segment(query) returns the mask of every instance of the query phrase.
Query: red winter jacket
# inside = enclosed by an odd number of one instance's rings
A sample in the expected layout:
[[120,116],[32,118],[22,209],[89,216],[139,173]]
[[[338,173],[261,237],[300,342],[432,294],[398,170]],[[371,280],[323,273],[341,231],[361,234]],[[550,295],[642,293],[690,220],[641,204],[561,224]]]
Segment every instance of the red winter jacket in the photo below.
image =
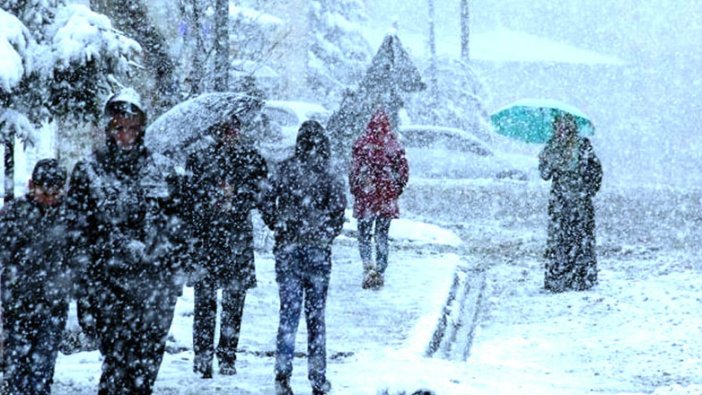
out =
[[365,218],[377,216],[389,218],[399,218],[399,209],[397,201],[407,183],[409,175],[409,168],[404,149],[391,129],[389,119],[383,111],[379,111],[374,114],[365,131],[354,143],[352,151],[352,165],[349,180],[351,191],[355,199],[354,206],[354,218]]

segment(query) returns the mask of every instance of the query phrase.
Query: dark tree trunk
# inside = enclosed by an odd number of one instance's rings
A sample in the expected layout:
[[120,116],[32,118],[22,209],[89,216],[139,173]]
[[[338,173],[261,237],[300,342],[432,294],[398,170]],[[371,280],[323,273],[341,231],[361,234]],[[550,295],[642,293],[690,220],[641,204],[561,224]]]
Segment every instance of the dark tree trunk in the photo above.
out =
[[196,96],[204,91],[206,58],[206,48],[202,33],[203,14],[200,2],[199,0],[192,0],[192,11],[190,25],[192,28],[196,43],[195,50],[193,54],[192,65],[190,76],[191,84],[191,96]]
[[215,41],[214,45],[215,57],[215,68],[214,91],[224,91],[228,90],[229,56],[229,31],[228,27],[229,5],[229,0],[216,0],[215,11]]
[[4,142],[4,204],[14,199],[14,142],[15,138],[14,133],[9,133]]

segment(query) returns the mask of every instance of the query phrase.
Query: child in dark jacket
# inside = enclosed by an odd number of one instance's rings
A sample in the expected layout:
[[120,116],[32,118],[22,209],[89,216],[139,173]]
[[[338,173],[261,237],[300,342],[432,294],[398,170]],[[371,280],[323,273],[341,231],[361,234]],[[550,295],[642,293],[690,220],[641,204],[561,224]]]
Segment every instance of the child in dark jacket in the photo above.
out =
[[29,182],[29,192],[23,197],[10,202],[2,209],[0,216],[0,264],[2,268],[2,307],[4,350],[3,359],[4,373],[0,394],[50,394],[58,348],[67,317],[71,283],[71,277],[67,262],[68,242],[63,197],[67,171],[54,159],[43,159],[36,164]]

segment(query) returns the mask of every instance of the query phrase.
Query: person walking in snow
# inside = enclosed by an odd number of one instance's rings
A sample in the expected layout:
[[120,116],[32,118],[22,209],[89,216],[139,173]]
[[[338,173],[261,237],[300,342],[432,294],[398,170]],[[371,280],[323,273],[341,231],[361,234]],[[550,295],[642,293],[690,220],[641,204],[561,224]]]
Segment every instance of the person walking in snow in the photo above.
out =
[[194,308],[193,341],[195,357],[193,370],[204,378],[211,378],[214,349],[215,328],[217,313],[217,290],[222,289],[220,331],[219,342],[216,350],[220,375],[235,375],[236,352],[247,290],[256,286],[254,259],[254,240],[251,210],[259,205],[262,184],[267,180],[267,166],[263,157],[241,134],[241,122],[235,115],[223,122],[214,126],[211,131],[216,143],[189,156],[186,167],[189,178],[185,189],[188,197],[184,198],[189,215],[186,219],[192,237],[193,246],[190,256],[192,263],[190,280],[194,287],[195,304]]
[[552,180],[548,211],[549,217],[544,288],[557,293],[568,290],[587,290],[597,283],[597,269],[595,249],[595,214],[592,199],[600,189],[602,178],[602,167],[589,140],[578,135],[575,119],[569,115],[556,117],[554,124],[554,135],[539,155],[539,170],[543,180]]
[[305,121],[299,129],[294,155],[281,163],[271,178],[269,187],[264,195],[263,218],[266,223],[275,233],[275,268],[280,298],[280,318],[276,343],[275,378],[276,393],[280,395],[292,395],[289,381],[292,374],[295,339],[303,303],[308,331],[308,377],[315,395],[328,393],[332,387],[326,376],[326,338],[325,309],[332,264],[332,242],[340,233],[343,226],[346,201],[342,179],[333,174],[330,163],[330,142],[322,126],[317,121]]
[[165,213],[169,199],[166,175],[158,166],[160,162],[143,144],[147,117],[138,94],[130,88],[110,97],[104,108],[106,145],[87,159],[76,164],[71,176],[67,201],[70,226],[80,235],[75,257],[83,264],[80,279],[82,292],[78,296],[78,312],[80,325],[86,333],[95,337],[104,358],[98,394],[150,394],[162,360],[166,339],[173,317],[176,300],[182,289],[178,268],[171,254],[174,223]]
[[61,337],[67,320],[69,298],[72,293],[71,271],[67,257],[69,242],[63,197],[67,174],[55,159],[42,159],[35,165],[29,184],[29,191],[24,197],[10,202],[0,211],[0,266],[3,270],[1,280],[4,351],[3,356],[3,377],[0,394],[50,394],[56,360]]
[[[366,289],[383,287],[384,275],[388,265],[388,236],[391,220],[399,217],[398,200],[408,182],[409,168],[404,149],[393,131],[387,114],[381,109],[374,113],[365,131],[353,144],[351,170],[349,176],[349,182],[354,201],[353,215],[358,221],[358,237],[360,254],[363,266],[364,276],[362,287]],[[375,238],[376,261],[373,263],[371,239]]]

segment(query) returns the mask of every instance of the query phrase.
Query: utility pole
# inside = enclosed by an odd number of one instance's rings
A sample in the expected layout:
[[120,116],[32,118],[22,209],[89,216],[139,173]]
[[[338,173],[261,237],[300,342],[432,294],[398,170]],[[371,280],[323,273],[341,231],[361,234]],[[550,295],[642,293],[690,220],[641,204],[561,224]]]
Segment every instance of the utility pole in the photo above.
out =
[[469,48],[470,26],[470,16],[468,0],[461,0],[460,4],[461,32],[461,57],[463,61],[467,62],[469,59]]

